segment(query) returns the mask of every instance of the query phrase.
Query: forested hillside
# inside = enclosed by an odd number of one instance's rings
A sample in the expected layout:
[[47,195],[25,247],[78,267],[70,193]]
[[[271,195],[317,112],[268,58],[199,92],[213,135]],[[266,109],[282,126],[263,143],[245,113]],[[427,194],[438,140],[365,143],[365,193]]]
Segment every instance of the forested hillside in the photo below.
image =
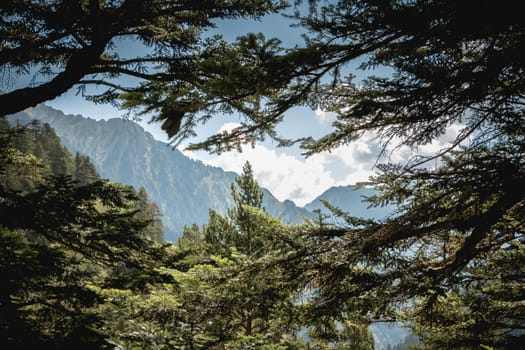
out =
[[[134,123],[117,120],[106,122],[97,122],[78,116],[65,116],[59,111],[44,106],[40,106],[25,115],[21,113],[11,120],[26,124],[29,116],[39,115],[44,116],[34,120],[47,123],[40,127],[36,124],[15,138],[16,146],[33,154],[42,152],[40,143],[45,142],[46,147],[44,160],[39,163],[43,168],[34,167],[43,174],[37,177],[41,179],[56,173],[45,169],[56,163],[61,170],[57,173],[73,174],[73,179],[82,181],[100,179],[89,157],[77,153],[75,157],[71,156],[66,147],[61,145],[58,137],[47,121],[59,127],[65,137],[67,146],[71,143],[78,149],[89,151],[107,172],[108,177],[113,180],[113,176],[124,178],[131,182],[136,181],[136,174],[145,174],[140,178],[147,183],[155,183],[159,189],[163,188],[156,179],[171,175],[163,173],[165,168],[157,164],[155,172],[158,176],[151,178],[150,172],[140,170],[137,164],[141,161],[148,163],[148,158],[156,158],[156,155],[144,155],[137,152],[145,152],[141,145],[149,146],[149,152],[163,151],[176,152],[175,156],[161,159],[175,161],[174,165],[183,169],[174,168],[174,173],[198,176],[202,173],[213,173],[208,176],[209,186],[217,193],[217,188],[224,187],[225,195],[223,200],[215,199],[218,204],[212,200],[209,205],[219,208],[202,208],[206,216],[195,223],[201,225],[206,224],[203,229],[210,236],[210,230],[223,230],[227,227],[214,227],[221,216],[228,214],[228,209],[223,206],[235,207],[235,202],[231,195],[231,187],[223,183],[229,178],[235,179],[234,174],[223,172],[219,169],[208,167],[192,160],[154,140]],[[370,216],[385,211],[367,209],[363,196],[375,194],[372,190],[349,187],[331,188],[306,207],[311,210],[321,208],[324,213],[331,212],[320,201],[325,200],[335,205],[343,205],[342,209],[352,211],[354,215]],[[135,217],[146,219],[150,217],[156,219],[147,230],[151,235],[162,234],[162,223],[171,219],[166,215],[160,216],[160,209],[153,203],[148,203],[148,195],[142,187],[137,193],[141,210]],[[376,344],[379,348],[402,341],[407,332],[397,327],[372,326]],[[270,208],[281,218],[293,217],[298,208],[291,202],[280,203],[272,197],[267,200],[268,191],[260,189],[263,196],[259,207]],[[198,247],[194,247],[195,254],[203,255],[205,250],[211,255],[243,243],[239,241],[240,237],[234,242],[216,240],[209,237]],[[203,207],[207,205],[206,201],[191,196],[186,187],[183,193],[171,196],[162,195],[172,205],[182,205],[182,201],[169,198],[191,198],[191,202]],[[181,244],[186,247],[188,237],[194,237],[196,228],[189,224]],[[190,211],[186,209],[178,214],[182,222],[192,223]],[[24,176],[9,176],[9,180],[26,181]],[[215,231],[215,235],[226,237],[229,233]],[[312,213],[303,210],[304,217],[313,217]],[[6,170],[11,174],[16,168],[12,166]],[[186,171],[192,167],[197,168],[194,173]],[[28,135],[38,135],[36,141]],[[296,222],[302,222],[302,218],[295,217]],[[224,174],[213,178],[213,174]],[[105,142],[109,137],[111,144]],[[53,163],[53,159],[61,161]],[[14,184],[8,183],[12,189]],[[193,209],[197,206],[189,204]],[[181,179],[186,184],[188,180]]]
[[97,309],[104,299],[95,289],[111,283],[124,283],[124,270],[147,273],[148,267],[158,254],[158,243],[164,239],[156,205],[150,202],[144,190],[137,192],[128,186],[101,180],[89,158],[78,153],[74,156],[65,148],[49,125],[34,124],[12,128],[3,117],[0,121],[0,246],[0,274],[2,281],[0,292],[0,345],[4,349],[57,348],[89,348],[108,345],[101,330],[103,319]]
[[[218,168],[207,166],[201,162],[190,159],[177,150],[164,143],[157,141],[134,122],[117,119],[96,121],[79,116],[65,115],[59,111],[44,105],[39,106],[13,116],[11,120],[20,119],[27,122],[28,118],[48,123],[55,129],[63,144],[72,151],[88,155],[102,177],[134,186],[137,189],[144,186],[153,201],[157,203],[162,213],[166,240],[175,241],[181,235],[184,225],[203,224],[208,221],[208,210],[212,209],[223,214],[234,204],[230,196],[230,186],[236,175]],[[286,222],[302,222],[301,216],[311,216],[309,212],[296,206],[290,201],[281,203],[265,189],[264,206],[271,215],[282,218]]]

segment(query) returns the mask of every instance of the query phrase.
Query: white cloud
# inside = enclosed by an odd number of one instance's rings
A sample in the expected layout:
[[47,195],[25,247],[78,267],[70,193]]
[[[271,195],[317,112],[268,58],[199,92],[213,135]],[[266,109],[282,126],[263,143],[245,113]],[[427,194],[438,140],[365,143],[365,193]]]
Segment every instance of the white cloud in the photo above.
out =
[[230,132],[234,129],[241,126],[241,124],[239,123],[233,122],[230,122],[223,124],[217,133]]
[[245,162],[249,161],[252,165],[255,177],[261,186],[267,188],[280,200],[290,199],[299,205],[305,205],[317,196],[334,184],[334,180],[322,162],[323,159],[316,156],[309,159],[301,159],[295,156],[279,153],[264,146],[257,145],[253,148],[249,147],[244,147],[242,153],[234,152],[227,152],[220,155],[214,159],[206,162],[211,165],[220,167],[226,170],[240,173]]
[[378,142],[369,134],[365,134],[360,139],[348,144],[337,148],[328,153],[319,154],[318,156],[324,158],[325,166],[337,169],[338,172],[336,185],[347,185],[368,180],[370,176],[374,173],[374,169],[380,149]]
[[[245,162],[249,161],[252,165],[255,177],[261,186],[267,188],[281,201],[289,199],[302,206],[310,202],[331,186],[344,185],[349,185],[368,180],[373,173],[381,150],[381,146],[373,133],[365,133],[361,138],[349,144],[337,148],[331,151],[317,154],[305,159],[299,155],[291,155],[260,145],[243,147],[242,152],[225,152],[212,159],[202,160],[207,164],[220,167],[225,170],[240,173]],[[386,149],[385,154],[389,157],[378,162],[405,162],[416,153],[430,155],[450,145],[463,126],[454,124],[443,136],[428,145],[422,146],[417,151],[406,147],[400,147],[393,152],[393,146]],[[236,123],[226,123],[220,130],[230,130],[240,125]]]
[[449,147],[453,144],[455,140],[458,135],[464,127],[464,124],[455,123],[447,128],[446,132],[437,139],[432,142],[432,143],[419,147],[419,151],[423,154],[428,155],[434,154],[444,149]]
[[[412,148],[404,146],[394,149],[395,145],[400,144],[400,139],[395,137],[392,141],[392,145],[386,149],[386,154],[389,156],[388,161],[396,163],[403,163],[417,155],[424,156],[433,156],[452,146],[456,140],[457,137],[461,132],[465,125],[458,123],[454,124],[449,126],[441,136],[429,143]],[[466,140],[460,144],[465,144],[469,141]],[[436,161],[436,165],[440,163]]]
[[200,159],[197,154],[192,151],[188,150],[187,150],[185,145],[179,144],[176,148],[187,157],[193,160],[200,160]]
[[315,115],[321,124],[328,124],[334,121],[336,117],[336,114],[332,112],[328,112],[323,110],[319,107],[317,107],[317,109],[315,111]]

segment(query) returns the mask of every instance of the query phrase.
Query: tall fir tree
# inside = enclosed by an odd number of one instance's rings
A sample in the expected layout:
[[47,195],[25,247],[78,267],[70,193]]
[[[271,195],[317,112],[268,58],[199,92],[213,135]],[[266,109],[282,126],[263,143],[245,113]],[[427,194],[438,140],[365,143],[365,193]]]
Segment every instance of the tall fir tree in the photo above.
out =
[[161,217],[162,214],[159,207],[154,203],[150,201],[147,193],[144,187],[141,187],[137,193],[136,208],[137,209],[136,218],[144,220],[148,223],[147,229],[145,235],[155,242],[160,243],[164,242],[164,237],[162,224]]
[[264,244],[265,237],[259,237],[257,234],[258,229],[254,223],[250,219],[250,208],[254,208],[264,212],[262,205],[263,194],[259,186],[254,177],[253,170],[250,163],[246,162],[243,167],[243,172],[235,180],[231,187],[231,194],[234,201],[234,208],[230,209],[228,214],[232,222],[237,228],[237,241],[235,246],[239,252],[246,254],[249,258],[256,259],[258,256],[258,252]]

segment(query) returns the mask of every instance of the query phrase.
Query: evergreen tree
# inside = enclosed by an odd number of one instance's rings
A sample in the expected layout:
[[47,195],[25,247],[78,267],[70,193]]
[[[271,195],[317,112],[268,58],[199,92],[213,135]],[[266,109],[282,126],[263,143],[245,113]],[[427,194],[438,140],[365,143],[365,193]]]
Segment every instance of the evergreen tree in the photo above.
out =
[[[220,311],[219,320],[215,314],[206,314],[195,305],[188,304],[188,314],[200,315],[197,319],[186,318],[185,324],[192,321],[190,329],[206,329],[208,339],[215,339],[218,346],[234,349],[266,349],[303,348],[336,349],[349,347],[369,350],[373,345],[373,340],[367,329],[368,323],[360,318],[350,304],[330,316],[318,317],[310,301],[319,285],[288,277],[301,270],[295,249],[301,246],[300,241],[307,239],[303,234],[311,228],[299,226],[285,226],[277,219],[271,217],[262,210],[262,192],[253,177],[253,170],[247,162],[232,186],[232,194],[235,206],[230,209],[226,218],[210,210],[210,221],[200,230],[195,226],[186,228],[183,236],[179,241],[177,267],[192,275],[198,270],[205,279],[206,289],[199,293],[194,290],[199,289],[196,284],[188,291],[180,290],[181,293],[191,292],[194,298],[203,293],[198,300],[208,299],[208,303]],[[315,332],[330,323],[334,327],[332,336],[327,338]],[[298,336],[300,329],[309,330],[310,343]]]
[[[258,19],[267,14],[274,13],[288,5],[285,1],[262,0],[248,2],[222,1],[189,2],[154,0],[143,2],[131,0],[119,1],[87,0],[73,3],[61,0],[20,2],[15,0],[5,0],[0,6],[0,36],[4,38],[0,46],[0,59],[3,76],[3,86],[11,86],[11,79],[30,77],[28,81],[40,83],[19,86],[0,95],[0,116],[9,115],[56,97],[76,86],[80,94],[97,103],[111,103],[124,109],[143,108],[144,115],[155,111],[155,119],[165,121],[163,128],[171,137],[184,125],[195,124],[195,113],[199,111],[215,112],[232,108],[242,110],[244,101],[249,100],[245,91],[236,91],[230,84],[214,85],[215,92],[229,98],[221,101],[216,98],[217,94],[211,94],[206,82],[222,75],[227,78],[232,71],[215,69],[206,65],[206,61],[217,62],[225,60],[224,51],[242,53],[238,47],[232,48],[218,37],[202,39],[203,32],[214,26],[215,21],[240,18]],[[138,47],[130,57],[122,57],[115,49],[122,40],[134,42]],[[103,91],[90,96],[90,86],[100,87]],[[256,85],[244,84],[251,91],[255,91]]]
[[336,322],[333,318],[327,317],[323,317],[312,323],[308,330],[308,336],[310,339],[310,349],[326,350],[330,349],[339,350],[347,349],[366,350],[374,350],[374,340],[372,335],[368,330],[366,325],[353,323],[349,320],[341,322]]
[[[111,318],[99,311],[100,305],[104,303],[104,290],[109,287],[124,288],[134,285],[140,286],[160,278],[158,273],[153,270],[162,255],[161,248],[144,239],[145,222],[137,219],[129,204],[136,200],[135,191],[128,187],[101,181],[80,185],[71,179],[70,175],[44,177],[40,179],[31,178],[26,188],[4,186],[17,182],[10,181],[11,174],[6,170],[14,166],[22,168],[31,164],[26,161],[35,155],[22,153],[15,146],[26,152],[38,149],[42,156],[47,156],[49,150],[61,150],[60,145],[50,136],[50,142],[41,142],[39,128],[32,129],[30,135],[34,145],[26,143],[27,128],[13,130],[3,124],[0,142],[0,173],[4,178],[0,185],[0,272],[3,282],[0,288],[0,346],[7,349],[30,349],[37,348],[60,349],[106,349],[112,347],[111,332],[107,330],[113,326]],[[73,158],[67,153],[67,159],[56,158],[56,167],[49,166],[48,159],[40,159],[42,169],[49,169],[61,172]],[[52,130],[44,128],[42,134],[53,136]],[[27,177],[27,172],[20,168],[19,174]]]
[[253,170],[250,163],[246,162],[243,167],[243,171],[241,175],[237,177],[231,187],[231,193],[237,210],[241,210],[243,204],[245,205],[264,210],[262,207],[263,194],[259,186],[254,177]]
[[[522,322],[525,316],[525,309],[522,305],[521,287],[523,282],[519,279],[524,275],[525,246],[522,242],[516,241],[493,253],[485,254],[473,262],[462,277],[465,282],[442,293],[432,302],[429,297],[418,300],[416,309],[408,317],[415,319],[417,333],[424,341],[425,345],[434,349],[467,348],[521,349],[525,335],[522,329]],[[432,303],[431,311],[427,313],[418,313],[418,309],[424,309],[425,303]]]
[[250,216],[250,211],[252,207],[263,211],[262,204],[263,194],[258,184],[255,180],[252,168],[249,162],[246,162],[243,167],[243,171],[241,175],[235,179],[235,183],[231,187],[231,193],[235,206],[228,213],[229,216],[237,230],[237,239],[235,246],[239,252],[245,254],[250,258],[255,259],[261,256],[259,253],[268,237],[258,235],[259,229]]
[[[70,6],[61,2],[3,4],[0,28],[6,40],[2,45],[3,68],[14,69],[37,63],[48,69],[62,64],[64,70],[44,85],[12,91],[0,96],[1,114],[7,114],[56,96],[77,82],[110,86],[106,92],[94,99],[99,102],[124,101],[123,108],[135,108],[144,113],[157,112],[157,119],[165,121],[163,128],[178,141],[193,134],[193,126],[210,118],[197,112],[241,112],[245,118],[241,126],[190,147],[216,151],[238,148],[242,143],[253,143],[267,136],[277,139],[280,145],[290,144],[274,131],[289,107],[303,103],[335,113],[334,131],[318,140],[302,139],[308,154],[331,149],[359,138],[364,132],[375,132],[387,151],[388,145],[415,147],[430,143],[454,124],[463,127],[451,146],[430,157],[417,157],[406,165],[383,165],[371,183],[377,187],[380,195],[372,199],[375,204],[393,203],[399,205],[399,211],[384,221],[362,220],[334,210],[346,223],[341,227],[315,226],[287,248],[294,248],[281,260],[296,263],[286,265],[290,276],[318,288],[309,305],[319,314],[344,314],[357,309],[369,317],[398,317],[399,306],[412,305],[424,344],[469,348],[515,346],[521,329],[523,276],[520,270],[509,266],[504,261],[521,261],[522,253],[525,193],[523,100],[525,31],[518,2],[392,1],[342,1],[325,3],[316,14],[300,20],[308,32],[307,47],[283,52],[279,42],[255,34],[240,38],[234,47],[213,38],[197,49],[194,29],[209,26],[209,19],[261,14],[278,9],[273,2],[204,7],[208,3],[193,2],[178,13],[177,2],[170,2],[163,8],[150,1],[139,6],[133,2],[104,3],[95,1]],[[273,245],[278,247],[277,228],[257,210],[241,203],[242,210],[221,221],[228,224],[228,233],[220,236],[210,231],[208,241],[233,242],[230,257],[240,265],[269,251],[262,237],[273,237]],[[133,35],[153,44],[153,54],[143,59],[121,60],[106,49],[114,36]],[[237,298],[248,307],[237,314],[246,336],[253,337],[254,322],[261,321],[261,330],[268,327],[255,294],[245,293]],[[351,76],[341,77],[342,67],[352,60],[363,58],[362,68],[386,67],[393,73],[386,77],[370,77],[355,85]],[[89,80],[94,73],[127,74],[145,79],[138,88],[125,88],[108,80]],[[486,322],[473,300],[479,301],[497,317]],[[66,28],[48,27],[58,13],[65,21]],[[253,277],[243,282],[258,291],[261,284]],[[160,72],[145,69],[140,64],[160,63]],[[443,334],[462,331],[448,343],[444,342]],[[481,322],[485,334],[477,333],[469,324]],[[3,205],[19,203],[3,193]],[[516,287],[506,289],[498,282],[500,277]],[[328,72],[334,77],[329,84],[324,84]],[[172,10],[182,16],[174,22]],[[265,220],[272,232],[263,230]],[[245,244],[238,237],[251,237]],[[168,58],[162,52],[177,52]],[[439,329],[428,332],[435,323]]]
[[148,223],[147,229],[145,235],[154,241],[158,243],[162,243],[164,239],[163,236],[163,231],[162,222],[160,218],[162,214],[159,208],[156,204],[149,201],[147,192],[144,187],[141,187],[137,193],[136,208],[137,212],[135,216],[137,219],[144,220]]
[[212,254],[216,253],[221,255],[228,256],[231,252],[232,242],[239,242],[238,232],[231,221],[227,218],[222,216],[214,210],[209,210],[209,218],[207,224],[203,225],[202,234],[203,239],[208,248],[206,253]]
[[[271,217],[262,210],[262,192],[254,178],[250,164],[246,163],[241,174],[232,185],[232,194],[235,206],[229,210],[227,218],[210,210],[210,219],[200,233],[196,227],[186,229],[179,243],[179,249],[189,251],[189,255],[184,254],[184,263],[193,263],[188,271],[189,274],[197,268],[217,272],[208,276],[208,288],[206,292],[215,295],[215,304],[219,311],[221,319],[215,319],[216,315],[208,315],[208,322],[214,323],[212,338],[217,339],[218,344],[234,349],[255,348],[285,348],[301,343],[294,334],[300,327],[299,315],[294,304],[298,295],[294,287],[283,277],[280,265],[269,266],[269,262],[275,259],[275,254],[280,254],[285,247],[284,238],[290,236],[292,230],[286,227],[277,219]],[[222,277],[218,278],[217,273],[222,270]]]
[[[454,333],[455,326],[464,329],[460,320],[473,310],[472,298],[476,293],[475,285],[499,291],[485,299],[487,306],[496,307],[500,298],[508,300],[507,308],[517,315],[521,315],[519,304],[524,299],[520,293],[505,294],[498,286],[499,269],[476,270],[477,282],[471,280],[472,268],[489,265],[492,257],[504,255],[505,249],[523,242],[525,187],[523,103],[525,62],[520,54],[525,44],[525,28],[516,3],[486,1],[482,3],[439,1],[344,1],[323,3],[316,14],[300,20],[308,33],[307,47],[276,55],[261,65],[275,76],[295,76],[286,89],[274,95],[261,111],[254,112],[242,126],[229,133],[215,136],[192,147],[220,151],[261,138],[262,134],[279,139],[273,128],[282,120],[282,111],[299,102],[319,107],[336,115],[333,132],[317,140],[305,138],[302,144],[308,154],[329,150],[357,139],[367,132],[375,133],[385,152],[391,147],[416,147],[428,144],[445,133],[452,124],[461,128],[451,145],[430,156],[418,156],[403,164],[386,164],[378,167],[378,173],[370,182],[380,193],[371,200],[374,205],[395,204],[400,209],[385,221],[366,221],[336,212],[346,222],[340,227],[315,228],[296,252],[304,257],[303,278],[307,280],[317,274],[320,291],[316,300],[317,309],[329,314],[339,311],[346,301],[361,300],[362,313],[381,318],[394,318],[400,306],[418,300],[413,309],[421,320],[433,320],[434,310],[450,310],[443,302],[448,299],[461,310],[470,310],[454,322],[451,317],[441,324],[440,334]],[[477,348],[481,346],[498,347],[515,343],[521,327],[497,312],[498,318],[484,323],[487,337],[469,330],[464,337],[454,337],[454,347]],[[371,76],[355,84],[352,75],[342,76],[344,64],[362,58],[362,68],[385,67],[392,73],[385,76]],[[423,344],[438,344],[425,329],[421,333]],[[331,82],[325,83],[327,73],[334,73]],[[507,325],[507,332],[502,334],[499,325]]]
[[74,164],[73,179],[81,185],[85,185],[93,182],[100,179],[94,165],[91,162],[88,156],[81,155],[77,152],[74,159]]
[[[36,191],[25,194],[4,192],[0,206],[2,214],[0,224],[3,228],[2,275],[8,276],[10,281],[2,291],[2,308],[7,309],[3,321],[3,347],[21,349],[39,347],[59,349],[66,348],[101,348],[109,346],[108,337],[103,331],[104,317],[96,312],[96,307],[103,299],[92,287],[106,282],[108,274],[104,270],[119,269],[122,263],[129,269],[138,269],[144,271],[148,260],[153,263],[154,250],[141,238],[143,225],[135,220],[130,212],[123,213],[125,197],[133,194],[123,188],[100,182],[85,186],[75,186],[71,179],[58,177],[39,185]],[[13,261],[3,260],[12,256]]]
[[61,145],[59,138],[49,124],[46,123],[41,126],[32,130],[33,138],[33,142],[41,148],[41,153],[33,151],[36,156],[43,159],[46,159],[46,163],[50,168],[49,173],[57,176],[61,176],[72,173],[72,169],[73,165],[71,161],[71,156],[69,152],[65,147]]
[[37,123],[32,123],[26,126],[18,125],[12,129],[7,120],[2,119],[1,129],[5,139],[5,155],[1,177],[4,186],[13,190],[26,191],[34,189],[36,184],[44,179],[44,177],[51,175],[51,170],[49,164],[45,161],[47,153],[42,144],[37,139],[37,135],[41,130],[41,126]]

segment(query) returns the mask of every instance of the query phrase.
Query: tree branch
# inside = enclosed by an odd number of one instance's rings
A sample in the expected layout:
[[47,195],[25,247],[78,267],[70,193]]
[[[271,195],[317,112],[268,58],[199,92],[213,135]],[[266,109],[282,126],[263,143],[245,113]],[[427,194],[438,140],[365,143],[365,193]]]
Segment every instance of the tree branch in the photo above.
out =
[[89,48],[71,56],[64,70],[48,82],[35,87],[29,87],[20,89],[1,95],[0,96],[0,116],[11,114],[50,100],[64,93],[76,83],[84,76],[90,72],[91,68],[99,59],[111,37],[107,33],[98,37]]

